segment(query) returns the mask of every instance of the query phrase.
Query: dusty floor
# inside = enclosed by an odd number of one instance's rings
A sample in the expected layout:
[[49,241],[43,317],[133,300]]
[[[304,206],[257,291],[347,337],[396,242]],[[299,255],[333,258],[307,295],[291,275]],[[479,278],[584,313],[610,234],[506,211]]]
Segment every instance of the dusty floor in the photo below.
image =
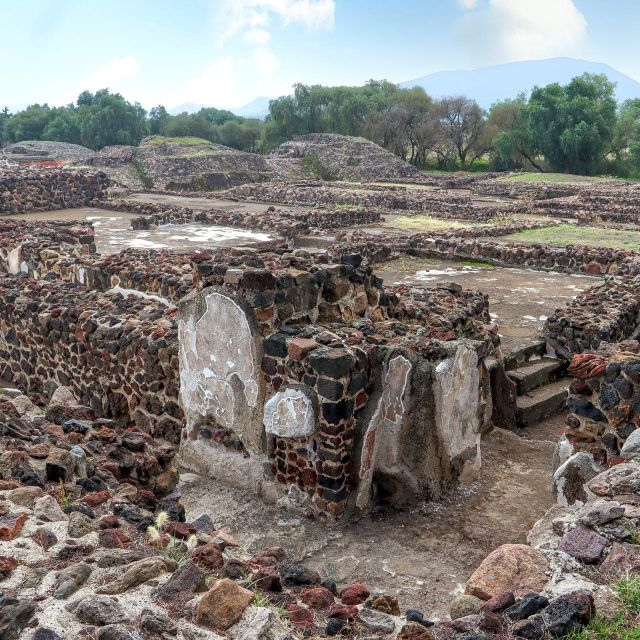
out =
[[163,225],[155,229],[134,231],[130,229],[130,219],[135,216],[122,212],[114,212],[101,209],[85,207],[81,208],[8,216],[15,219],[34,220],[64,220],[68,221],[83,220],[93,222],[95,232],[97,252],[103,254],[116,253],[125,248],[160,249],[167,248],[190,251],[214,247],[229,247],[269,240],[276,236],[235,228],[194,224],[182,225]]
[[524,542],[528,531],[553,503],[550,488],[552,450],[563,428],[563,415],[517,434],[496,429],[483,443],[483,467],[480,479],[441,502],[424,504],[410,511],[401,511],[388,507],[357,522],[330,527],[303,518],[212,480],[184,473],[181,488],[189,519],[208,512],[217,526],[231,533],[250,551],[276,544],[287,548],[290,554],[342,585],[354,581],[362,581],[373,589],[398,594],[402,608],[421,608],[429,617],[445,617],[452,594],[458,592],[472,571],[491,550],[502,544]]
[[440,260],[427,260],[408,257],[403,258],[376,266],[376,273],[384,279],[385,284],[404,283],[433,286],[440,282],[454,282],[468,289],[482,291],[489,294],[489,306],[492,318],[498,323],[503,346],[506,353],[536,337],[542,329],[546,318],[558,308],[565,306],[574,296],[598,282],[596,277],[521,269],[483,266]]

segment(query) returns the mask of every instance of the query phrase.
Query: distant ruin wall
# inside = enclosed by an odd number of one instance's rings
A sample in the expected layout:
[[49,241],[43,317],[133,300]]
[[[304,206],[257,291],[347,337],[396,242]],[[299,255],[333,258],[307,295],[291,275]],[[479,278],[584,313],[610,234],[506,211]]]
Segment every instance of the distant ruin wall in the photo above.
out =
[[109,180],[104,172],[87,173],[79,170],[59,169],[22,169],[10,170],[0,170],[0,215],[53,210],[86,206],[95,206],[106,199]]

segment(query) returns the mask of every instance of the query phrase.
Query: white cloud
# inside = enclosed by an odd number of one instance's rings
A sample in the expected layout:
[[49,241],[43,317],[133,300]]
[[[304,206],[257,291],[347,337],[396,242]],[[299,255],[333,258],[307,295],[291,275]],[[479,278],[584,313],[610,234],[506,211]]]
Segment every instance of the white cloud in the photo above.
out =
[[[576,52],[585,39],[587,30],[587,20],[572,0],[489,0],[488,5],[470,13],[461,20],[461,35],[471,52],[475,54],[476,59],[483,58],[482,62],[504,62],[551,57],[559,55],[569,55]],[[465,4],[472,5],[466,0],[460,0]]]
[[131,79],[137,76],[139,69],[139,64],[134,56],[129,55],[122,57],[114,57],[109,60],[103,65],[94,71],[80,83],[83,88],[94,92],[100,89],[108,87],[115,90],[122,81]]
[[253,56],[257,69],[264,73],[274,73],[280,66],[278,59],[272,51],[267,48],[256,48],[253,52]]
[[478,0],[457,0],[458,3],[462,8],[467,9],[472,9],[476,7],[478,3]]
[[106,88],[113,92],[125,92],[129,86],[129,82],[137,77],[139,72],[139,64],[135,57],[131,55],[113,57],[85,77],[67,92],[50,102],[54,104],[66,104],[75,101],[81,92],[87,90],[93,92]]
[[268,31],[258,28],[254,28],[247,30],[243,37],[244,41],[248,44],[256,46],[264,46],[268,45],[271,39],[271,36]]
[[272,24],[274,17],[285,25],[294,24],[300,24],[310,29],[333,29],[335,14],[335,0],[224,0],[218,10],[216,16],[216,23],[221,29],[223,41],[245,29],[264,29]]

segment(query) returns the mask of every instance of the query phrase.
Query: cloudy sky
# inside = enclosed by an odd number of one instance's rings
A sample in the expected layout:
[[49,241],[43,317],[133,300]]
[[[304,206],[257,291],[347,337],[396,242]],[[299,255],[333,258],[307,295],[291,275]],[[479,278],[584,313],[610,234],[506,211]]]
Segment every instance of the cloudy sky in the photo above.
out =
[[226,108],[238,107],[258,96],[278,96],[289,92],[292,83],[360,84],[371,78],[402,82],[436,71],[476,67],[519,60],[569,56],[607,63],[640,81],[640,45],[638,39],[640,0],[107,0],[0,0],[2,35],[0,39],[0,104],[16,109],[37,101],[57,105],[73,101],[82,90],[107,87],[149,107],[162,103],[169,108],[189,101]]

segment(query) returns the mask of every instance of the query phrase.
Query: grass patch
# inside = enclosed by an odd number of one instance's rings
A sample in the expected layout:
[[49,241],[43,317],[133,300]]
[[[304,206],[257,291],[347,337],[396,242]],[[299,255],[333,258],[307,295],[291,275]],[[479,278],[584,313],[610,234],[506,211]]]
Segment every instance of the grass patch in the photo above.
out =
[[466,266],[482,268],[499,268],[495,264],[483,261],[477,260],[467,259],[462,260],[456,260],[452,262],[459,265]]
[[152,189],[154,183],[152,177],[147,174],[144,168],[141,163],[137,161],[133,161],[131,164],[134,171],[136,175],[142,184],[145,189]]
[[611,229],[564,224],[540,229],[531,229],[501,237],[502,240],[549,244],[561,246],[570,244],[577,245],[584,245],[596,247],[604,247],[640,251],[640,231],[636,231],[616,229]]
[[444,231],[452,229],[468,228],[473,225],[455,221],[440,219],[425,215],[412,216],[402,217],[394,220],[389,223],[392,226],[404,229],[419,231]]
[[200,145],[212,145],[214,144],[205,139],[191,136],[179,137],[168,137],[156,135],[146,139],[146,145],[158,145],[168,143],[168,144],[189,146]]
[[557,173],[523,172],[499,178],[501,180],[506,182],[525,183],[540,183],[563,184],[590,184],[602,182],[617,181],[623,181],[622,179],[605,176],[584,176],[571,174]]

